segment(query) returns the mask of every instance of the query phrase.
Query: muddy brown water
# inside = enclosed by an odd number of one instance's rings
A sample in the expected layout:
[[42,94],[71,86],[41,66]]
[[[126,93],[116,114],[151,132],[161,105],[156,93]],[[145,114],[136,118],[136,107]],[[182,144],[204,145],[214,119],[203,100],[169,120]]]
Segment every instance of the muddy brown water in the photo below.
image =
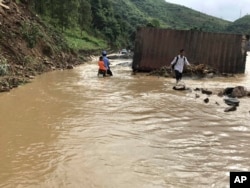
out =
[[[195,92],[171,90],[175,80],[171,78],[159,78],[143,74],[131,75],[131,68],[125,64],[130,60],[119,60],[121,64],[113,60],[112,65],[114,76],[109,78],[97,78],[97,66],[95,62],[90,62],[71,70],[50,72],[37,77],[32,82],[11,91],[12,92],[0,94],[0,187],[13,188],[33,187],[46,188],[126,188],[211,187],[229,187],[229,171],[250,171],[250,165],[250,98],[240,98],[240,105],[235,112],[224,113],[226,106],[221,98],[215,95],[209,96],[210,102],[206,104],[202,101],[208,96],[200,94],[201,98],[195,98]],[[197,79],[191,78],[184,78],[185,84],[193,89],[199,87],[217,90],[230,86],[242,85],[250,88],[250,63],[248,59],[246,74],[230,78]]]

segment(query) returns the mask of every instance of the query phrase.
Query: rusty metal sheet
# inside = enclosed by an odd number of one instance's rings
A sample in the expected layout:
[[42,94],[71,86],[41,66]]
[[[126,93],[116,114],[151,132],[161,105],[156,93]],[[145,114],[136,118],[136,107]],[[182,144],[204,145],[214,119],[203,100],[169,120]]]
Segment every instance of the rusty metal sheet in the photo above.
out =
[[244,73],[245,69],[246,54],[246,50],[243,50],[242,45],[242,35],[232,34],[214,33],[191,30],[173,30],[169,29],[147,28],[140,28],[137,32],[135,43],[133,62],[133,69],[140,71],[151,71],[159,68],[163,66],[169,66],[174,57],[178,54],[180,49],[185,48],[186,56],[190,63],[195,64],[205,64],[213,67],[219,71],[225,73]]

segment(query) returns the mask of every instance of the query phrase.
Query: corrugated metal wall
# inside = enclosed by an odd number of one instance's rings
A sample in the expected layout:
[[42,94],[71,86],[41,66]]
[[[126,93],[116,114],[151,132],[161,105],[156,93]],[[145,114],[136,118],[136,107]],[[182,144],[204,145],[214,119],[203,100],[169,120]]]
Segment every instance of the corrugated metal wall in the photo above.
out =
[[169,66],[174,57],[178,54],[180,49],[185,48],[185,55],[190,63],[195,64],[204,64],[209,65],[221,72],[226,73],[244,73],[245,69],[246,53],[243,49],[243,35],[229,34],[213,33],[188,30],[173,30],[167,29],[145,28],[139,28],[136,35],[133,63],[133,69],[140,71],[151,71],[166,65]]

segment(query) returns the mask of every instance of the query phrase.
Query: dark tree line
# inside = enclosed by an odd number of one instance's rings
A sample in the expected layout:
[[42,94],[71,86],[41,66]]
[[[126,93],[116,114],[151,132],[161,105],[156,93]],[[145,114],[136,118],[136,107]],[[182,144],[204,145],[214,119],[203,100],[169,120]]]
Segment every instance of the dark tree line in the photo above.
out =
[[66,29],[71,27],[78,26],[83,29],[89,27],[91,23],[92,19],[91,7],[90,0],[41,0],[29,0],[28,3],[30,8],[32,9],[38,14],[51,20],[56,24],[61,27],[62,30]]
[[142,25],[150,27],[160,27],[160,22],[155,18],[148,18],[135,7],[139,6],[139,5],[143,7],[145,3],[144,0],[134,0],[132,1],[118,0],[52,0],[19,0],[23,3],[27,4],[28,7],[55,26],[60,28],[63,33],[67,29],[81,28],[81,30],[103,38],[108,42],[111,47],[123,47],[132,48],[135,35],[137,27]]
[[48,20],[56,26],[61,28],[62,32],[66,29],[78,27],[83,31],[92,32],[93,34],[97,34],[101,36],[107,40],[111,46],[116,46],[127,45],[127,42],[132,39],[123,40],[125,37],[129,36],[128,33],[133,31],[128,28],[124,33],[124,28],[127,23],[123,21],[120,22],[115,13],[114,7],[111,0],[49,0],[21,0],[22,3],[27,3],[28,7],[40,15]]

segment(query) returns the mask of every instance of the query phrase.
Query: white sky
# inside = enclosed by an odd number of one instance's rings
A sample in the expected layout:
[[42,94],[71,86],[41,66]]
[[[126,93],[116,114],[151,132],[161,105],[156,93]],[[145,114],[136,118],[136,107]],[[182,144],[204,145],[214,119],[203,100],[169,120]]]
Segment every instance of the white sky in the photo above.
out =
[[224,19],[230,21],[234,21],[248,14],[250,14],[250,0],[164,0],[167,2],[186,6],[186,7],[194,9],[209,15]]

